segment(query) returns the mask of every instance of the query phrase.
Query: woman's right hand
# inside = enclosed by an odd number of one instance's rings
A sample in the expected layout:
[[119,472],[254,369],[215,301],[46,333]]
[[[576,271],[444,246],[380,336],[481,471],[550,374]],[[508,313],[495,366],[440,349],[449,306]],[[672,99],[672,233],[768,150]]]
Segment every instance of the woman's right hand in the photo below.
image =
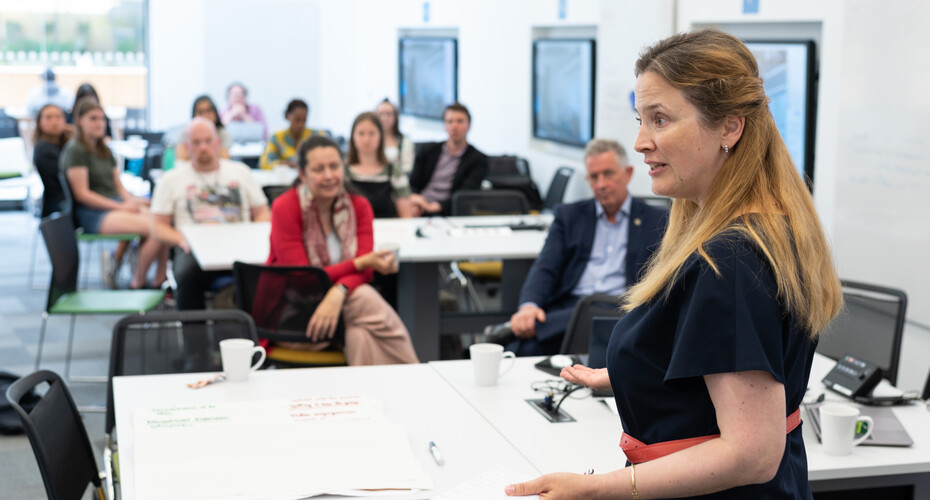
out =
[[597,390],[610,390],[611,386],[607,370],[606,368],[593,369],[582,365],[576,365],[563,368],[560,374],[560,376],[570,382],[588,387]]
[[329,291],[324,298],[319,304],[311,317],[306,329],[306,336],[314,342],[320,342],[331,339],[336,330],[338,322],[346,296],[338,287],[331,287]]

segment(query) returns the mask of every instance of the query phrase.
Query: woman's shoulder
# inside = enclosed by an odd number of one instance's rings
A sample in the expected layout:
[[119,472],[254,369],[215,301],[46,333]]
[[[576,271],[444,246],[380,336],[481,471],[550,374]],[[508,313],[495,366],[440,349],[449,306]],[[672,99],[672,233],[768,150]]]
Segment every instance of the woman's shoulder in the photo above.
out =
[[749,225],[739,222],[729,226],[712,237],[702,245],[703,252],[695,252],[689,260],[688,267],[695,267],[705,271],[713,267],[719,272],[724,272],[725,269],[748,268],[756,272],[768,267],[765,255],[758,243],[751,235]]

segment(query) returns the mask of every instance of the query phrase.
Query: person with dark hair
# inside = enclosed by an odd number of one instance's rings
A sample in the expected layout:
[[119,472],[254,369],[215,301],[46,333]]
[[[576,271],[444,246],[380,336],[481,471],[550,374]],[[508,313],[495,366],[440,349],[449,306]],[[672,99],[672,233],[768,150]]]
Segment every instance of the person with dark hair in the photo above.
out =
[[389,250],[373,251],[373,212],[366,198],[347,192],[341,153],[335,141],[325,136],[312,136],[300,146],[298,158],[299,183],[277,198],[273,204],[268,266],[310,266],[322,268],[334,283],[316,309],[306,327],[306,335],[314,342],[288,344],[288,347],[316,350],[329,346],[341,313],[345,326],[345,354],[349,365],[362,365],[418,362],[408,331],[393,308],[368,284],[374,270],[384,274],[398,272],[394,254]]
[[271,169],[276,165],[282,164],[296,169],[297,163],[297,151],[301,143],[312,135],[327,135],[323,131],[306,128],[306,122],[309,116],[309,105],[301,99],[293,99],[287,105],[284,114],[285,119],[289,122],[289,127],[275,133],[269,138],[265,150],[260,159],[260,168],[265,169]]
[[65,196],[58,177],[59,169],[59,159],[62,148],[73,135],[73,129],[65,121],[65,116],[63,110],[55,104],[46,104],[39,109],[36,115],[36,125],[33,137],[34,144],[33,161],[36,167],[44,187],[41,216],[45,218],[53,213],[64,210]]
[[254,221],[269,221],[270,215],[267,200],[260,186],[254,181],[250,169],[243,163],[220,158],[221,145],[214,122],[206,117],[195,117],[189,125],[185,134],[192,161],[180,161],[158,181],[153,194],[151,210],[155,217],[156,237],[168,247],[175,247],[173,269],[177,285],[175,299],[179,310],[205,309],[204,292],[219,278],[232,275],[227,271],[204,271],[191,254],[189,245],[178,228],[194,224],[231,224]]
[[56,82],[56,75],[50,68],[39,75],[43,82],[29,91],[26,101],[26,106],[27,112],[31,115],[37,115],[40,109],[47,104],[54,104],[64,112],[71,111],[74,100],[74,94],[69,90],[59,86]]
[[399,128],[399,114],[395,105],[386,98],[376,106],[376,113],[381,123],[382,129],[385,133],[384,140],[384,152],[389,162],[398,167],[407,175],[413,170],[415,152],[414,144],[410,137],[402,134]]
[[[86,97],[79,101],[74,112],[75,120],[75,136],[65,145],[60,158],[60,171],[64,173],[72,193],[74,204],[73,210],[83,230],[92,234],[139,234],[143,239],[139,252],[138,264],[129,287],[135,289],[147,287],[146,276],[150,264],[157,260],[154,286],[160,286],[166,277],[167,251],[155,238],[151,238],[152,219],[148,211],[148,201],[131,195],[120,182],[120,173],[112,153],[104,141],[105,115],[97,100],[91,97]],[[113,286],[112,278],[108,278],[108,286]]]
[[[66,117],[69,124],[75,124],[74,116],[79,102],[86,98],[91,98],[99,104],[102,110],[102,104],[95,88],[89,83],[84,82],[79,86],[75,94],[74,103]],[[105,130],[105,136],[108,140],[113,137],[113,134],[110,119],[105,116],[105,121],[106,125]]]
[[443,113],[443,120],[448,137],[446,141],[427,145],[416,158],[410,178],[410,185],[412,190],[411,201],[415,208],[416,215],[437,214],[450,215],[452,207],[451,200],[453,194],[460,190],[478,190],[489,168],[488,157],[467,142],[467,136],[471,123],[470,113],[464,105],[456,102],[447,106]]
[[267,137],[267,124],[262,111],[258,105],[250,104],[246,102],[248,91],[242,83],[234,82],[227,87],[227,108],[221,114],[221,119],[224,124],[228,124],[231,122],[257,122],[261,123],[263,128],[262,137],[263,139]]
[[353,123],[350,139],[347,163],[347,176],[358,189],[365,195],[372,207],[376,218],[412,217],[414,212],[409,200],[411,192],[406,174],[398,167],[388,161],[384,153],[383,142],[385,136],[382,132],[381,123],[377,115],[369,111],[357,116]]
[[794,165],[770,111],[756,60],[741,40],[719,31],[708,29],[674,35],[644,50],[636,64],[635,107],[641,127],[634,148],[645,156],[654,193],[674,198],[667,230],[642,279],[623,295],[625,315],[616,325],[607,347],[607,368],[565,367],[561,374],[567,381],[614,392],[623,432],[619,444],[632,466],[596,475],[556,473],[504,488],[508,495],[539,495],[543,498],[630,498],[811,499],[805,446],[800,425],[800,405],[806,391],[818,337],[842,307],[842,289],[809,190]]
[[[221,158],[229,159],[229,155],[228,151],[232,144],[232,137],[223,125],[219,117],[218,111],[212,99],[207,95],[201,95],[196,98],[193,104],[192,114],[192,118],[202,117],[214,124],[220,141],[221,147],[219,154]],[[175,158],[179,160],[189,160],[189,152],[187,148],[188,140],[187,133],[188,129],[186,126],[181,132],[179,136],[175,152]]]

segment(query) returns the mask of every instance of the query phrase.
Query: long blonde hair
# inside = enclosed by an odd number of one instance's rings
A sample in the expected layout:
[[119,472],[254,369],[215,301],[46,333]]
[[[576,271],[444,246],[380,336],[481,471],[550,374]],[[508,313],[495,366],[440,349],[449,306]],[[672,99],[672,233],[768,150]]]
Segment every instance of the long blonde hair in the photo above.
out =
[[646,49],[636,63],[636,77],[651,71],[679,90],[700,113],[702,126],[719,126],[727,116],[744,117],[745,123],[740,140],[729,148],[728,157],[714,180],[702,207],[692,201],[680,199],[674,200],[666,233],[658,250],[649,263],[642,281],[630,288],[625,298],[624,309],[629,310],[668,294],[689,257],[696,252],[719,274],[718,269],[702,246],[727,228],[733,228],[758,245],[774,272],[778,298],[784,311],[790,314],[815,338],[837,314],[842,304],[842,291],[829,248],[807,187],[795,167],[772,118],[754,57],[740,40],[717,30],[702,30],[674,35]]

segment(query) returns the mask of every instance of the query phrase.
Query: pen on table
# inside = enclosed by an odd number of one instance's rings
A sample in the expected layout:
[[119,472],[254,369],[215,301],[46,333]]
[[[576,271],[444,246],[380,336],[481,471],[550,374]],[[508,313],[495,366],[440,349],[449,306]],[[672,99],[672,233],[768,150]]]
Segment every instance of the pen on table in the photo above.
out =
[[429,446],[429,450],[433,458],[437,465],[444,466],[444,460],[436,444],[432,441],[430,441]]

